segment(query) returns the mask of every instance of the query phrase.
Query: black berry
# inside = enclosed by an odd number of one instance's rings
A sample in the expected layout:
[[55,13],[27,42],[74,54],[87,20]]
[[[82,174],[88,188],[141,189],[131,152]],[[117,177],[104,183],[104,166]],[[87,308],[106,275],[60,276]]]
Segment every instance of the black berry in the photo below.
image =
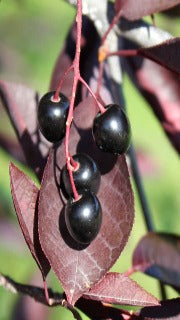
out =
[[89,244],[93,240],[94,240],[98,233],[100,229],[102,220],[102,212],[100,203],[97,197],[91,193],[87,193],[82,194],[79,200],[69,199],[66,205],[65,210],[65,219],[68,230],[73,239],[78,242],[82,244]]
[[[97,193],[100,185],[101,174],[96,164],[92,158],[85,154],[77,154],[73,156],[74,161],[77,163],[77,169],[73,171],[73,177],[74,181],[77,191],[81,191],[79,192],[82,193],[89,191],[95,194]],[[69,174],[66,166],[64,166],[62,170],[62,179],[64,186],[65,190],[69,196],[74,194],[73,193],[69,177]]]
[[103,113],[98,113],[94,119],[93,128],[93,134],[95,141],[97,145],[102,151],[109,152],[115,154],[122,154],[126,152],[129,146],[130,142],[131,134],[130,125],[127,117],[125,113],[122,108],[118,105],[114,104],[109,104],[111,105],[106,106],[106,111]]
[[61,92],[59,95],[59,101],[54,101],[53,99],[55,92],[47,92],[41,99],[39,103],[38,110],[38,117],[39,127],[42,133],[47,140],[54,143],[59,141],[65,136],[66,128],[66,122],[68,114],[69,106],[69,101]]

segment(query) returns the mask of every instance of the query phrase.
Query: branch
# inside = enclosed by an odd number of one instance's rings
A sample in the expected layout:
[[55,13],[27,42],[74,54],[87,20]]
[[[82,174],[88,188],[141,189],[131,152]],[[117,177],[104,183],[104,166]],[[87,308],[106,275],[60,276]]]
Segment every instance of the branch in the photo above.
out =
[[82,320],[80,315],[79,314],[74,308],[73,306],[68,303],[65,299],[65,298],[64,294],[55,293],[50,289],[48,289],[49,297],[49,302],[48,304],[45,296],[44,289],[36,286],[28,285],[21,284],[6,276],[1,273],[0,274],[0,285],[12,293],[20,293],[26,295],[27,295],[32,298],[37,302],[38,302],[47,306],[54,307],[59,305],[60,306],[64,307],[70,311],[71,311],[75,319],[80,320]]
[[133,144],[132,144],[129,151],[129,155],[131,163],[131,167],[133,176],[138,194],[140,204],[142,209],[145,222],[147,230],[149,231],[153,231],[154,229],[153,222],[152,224],[151,214],[145,192],[143,184],[139,170],[136,156]]
[[62,305],[62,307],[65,300],[63,296],[64,295],[56,294],[58,293],[53,293],[49,288],[48,290],[50,299],[49,300],[49,305],[45,297],[44,289],[39,287],[37,287],[30,285],[26,285],[16,282],[12,279],[11,278],[0,273],[0,285],[12,293],[19,293],[27,295],[31,297],[37,302],[39,302],[45,305],[54,306],[58,305]]
[[[0,285],[12,293],[19,293],[27,295],[32,298],[36,301],[50,307],[60,306],[64,307],[70,311],[71,311],[75,319],[82,320],[81,316],[76,309],[74,309],[72,305],[68,304],[64,297],[64,294],[55,293],[49,288],[48,291],[50,299],[48,304],[44,293],[44,289],[39,287],[28,285],[21,284],[16,282],[10,278],[0,273]],[[117,309],[111,306],[107,306],[98,301],[89,300],[82,298],[78,300],[77,305],[78,309],[79,309],[89,317],[94,319],[94,317],[98,320],[104,319],[108,319],[117,320],[115,319],[123,320],[122,314],[130,314],[125,310]]]
[[[0,273],[0,286],[2,286],[6,289],[13,293],[19,293],[27,295],[35,300],[35,301],[51,307],[60,306],[64,307],[70,311],[71,311],[75,319],[82,320],[81,316],[75,308],[66,301],[63,294],[55,293],[50,289],[48,289],[50,299],[49,300],[49,305],[46,300],[43,288],[27,285],[21,284],[16,282],[10,278]],[[115,320],[117,319],[122,320],[124,319],[123,315],[130,316],[130,313],[126,310],[119,309],[115,308],[111,305],[106,305],[98,301],[86,299],[82,297],[78,300],[76,305],[78,309],[84,313],[90,318],[94,318],[98,320],[105,319],[110,319]],[[139,317],[134,316],[134,320]]]

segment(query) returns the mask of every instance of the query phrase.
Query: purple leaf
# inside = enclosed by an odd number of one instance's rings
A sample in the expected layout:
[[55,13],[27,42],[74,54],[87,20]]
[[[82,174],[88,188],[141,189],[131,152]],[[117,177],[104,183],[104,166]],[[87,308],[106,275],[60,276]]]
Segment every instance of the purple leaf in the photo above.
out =
[[38,229],[37,204],[39,191],[37,187],[29,177],[28,177],[21,171],[12,163],[10,165],[10,172],[11,190],[14,204],[19,223],[24,236],[26,242],[29,248],[41,271],[44,280],[47,275],[50,269],[49,263],[42,251],[39,241],[38,233]]
[[76,307],[82,311],[84,313],[91,319],[102,320],[102,319],[117,320],[123,320],[124,318],[122,315],[122,310],[121,310],[118,308],[117,308],[103,304],[101,302],[93,300],[89,300],[84,298],[81,298],[77,301],[76,306]]
[[34,169],[39,178],[41,178],[46,161],[47,155],[49,151],[50,144],[41,134],[38,129],[37,124],[36,111],[38,99],[37,93],[23,85],[10,83],[4,81],[0,81],[0,95],[8,113],[21,145],[25,155],[27,161],[30,167]]
[[180,15],[180,4],[176,5],[175,7],[171,8],[170,9],[163,12],[163,14],[172,18],[175,17],[173,18],[178,18]]
[[116,0],[115,3],[115,11],[118,12],[121,10],[121,15],[129,20],[136,20],[142,18],[143,16],[150,15],[154,13],[169,9],[169,8],[173,7],[178,4],[179,4],[179,0],[170,0],[172,1],[166,0],[150,0],[152,1],[146,0],[135,0],[137,1],[131,0]]
[[179,320],[180,318],[180,298],[175,299],[163,301],[162,301],[160,306],[150,307],[146,307],[135,313],[135,317],[139,315],[140,319],[149,320],[153,319],[154,320],[158,319],[159,320]]
[[166,283],[180,288],[180,237],[171,234],[159,233],[155,233],[151,232],[141,239],[136,248],[133,255],[133,268],[136,270],[141,271],[154,277],[157,278]]
[[147,100],[161,124],[165,132],[173,145],[178,152],[180,152],[180,107],[179,103],[180,99],[179,80],[175,74],[153,62],[147,59],[139,57],[133,57],[129,58],[126,58],[128,65],[127,71],[134,83],[138,88]]
[[89,292],[84,294],[83,296],[88,299],[96,300],[112,304],[130,305],[133,306],[150,306],[159,304],[158,300],[153,296],[147,292],[134,281],[128,277],[123,274],[117,273],[107,273],[104,278],[93,287]]
[[62,144],[57,150],[51,151],[45,170],[40,191],[39,208],[39,232],[41,245],[52,267],[63,287],[66,293],[68,301],[72,304],[85,292],[89,290],[93,284],[100,280],[115,262],[123,249],[128,239],[132,227],[134,216],[134,209],[133,196],[130,184],[128,171],[124,156],[116,157],[109,154],[105,154],[98,150],[92,138],[91,129],[93,119],[97,111],[93,101],[90,97],[85,100],[75,109],[74,116],[74,124],[71,128],[70,141],[69,147],[72,155],[78,152],[84,152],[92,156],[99,166],[102,176],[100,189],[98,193],[98,197],[101,203],[103,212],[103,220],[101,229],[95,240],[87,247],[80,246],[71,239],[65,225],[64,216],[64,210],[65,198],[63,197],[62,190],[59,190],[60,172],[65,162],[64,147]]
[[180,38],[175,38],[168,40],[158,45],[152,47],[144,48],[140,48],[137,52],[145,57],[150,59],[175,72],[180,75],[180,60],[178,55],[177,54],[180,50]]

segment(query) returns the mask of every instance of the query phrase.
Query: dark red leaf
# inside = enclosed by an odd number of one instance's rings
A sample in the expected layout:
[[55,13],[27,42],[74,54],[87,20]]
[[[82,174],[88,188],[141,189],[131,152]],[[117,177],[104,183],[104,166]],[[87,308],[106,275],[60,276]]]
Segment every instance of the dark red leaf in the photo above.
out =
[[178,4],[179,4],[179,0],[170,0],[172,1],[166,0],[150,0],[152,1],[146,0],[135,0],[137,1],[131,0],[116,0],[115,3],[115,11],[118,12],[121,10],[121,15],[129,20],[136,20],[142,18],[143,16],[150,15],[154,13],[169,9],[169,8],[173,7]]
[[180,288],[180,237],[171,234],[159,233],[155,233],[151,232],[141,239],[136,248],[133,255],[133,269],[138,270],[157,278],[166,283]]
[[135,306],[150,306],[159,304],[158,300],[153,296],[147,292],[134,281],[128,277],[123,274],[117,273],[107,273],[104,278],[93,287],[89,292],[84,294],[83,296],[88,299],[96,300],[112,304],[128,305]]
[[19,222],[22,231],[27,244],[31,252],[39,267],[44,279],[48,273],[50,269],[50,265],[43,252],[39,243],[38,230],[37,204],[39,191],[37,187],[29,177],[28,177],[21,171],[11,162],[10,167],[11,191],[16,212]]
[[93,101],[90,97],[85,100],[75,109],[74,118],[75,125],[72,125],[70,139],[70,150],[72,155],[77,152],[84,152],[92,156],[99,166],[102,176],[101,185],[98,194],[103,210],[103,221],[101,229],[97,237],[89,246],[85,247],[78,245],[71,239],[65,225],[64,218],[64,206],[65,200],[61,191],[59,193],[58,186],[60,179],[60,171],[65,162],[64,149],[63,145],[56,150],[51,152],[45,170],[40,191],[39,208],[39,232],[41,245],[53,269],[61,283],[66,293],[68,301],[73,304],[82,294],[90,289],[92,285],[101,279],[118,258],[126,243],[132,227],[134,215],[134,209],[133,196],[130,184],[128,171],[124,156],[116,157],[109,154],[105,154],[98,150],[92,138],[91,129],[93,119],[97,111]]
[[175,299],[163,301],[161,302],[161,306],[150,307],[146,307],[137,312],[136,311],[136,315],[140,317],[140,319],[149,320],[153,319],[154,320],[158,319],[159,320],[179,320],[180,318],[180,298]]
[[177,18],[180,16],[180,4],[178,4],[178,5],[174,7],[169,9],[169,10],[164,11],[163,14],[168,16],[172,18],[172,17]]
[[0,95],[8,113],[21,145],[25,155],[27,161],[30,167],[34,169],[39,178],[41,178],[46,161],[46,158],[49,151],[50,144],[41,134],[38,129],[37,124],[36,111],[38,99],[37,93],[23,85],[19,84],[9,83],[4,81],[0,81]]
[[122,320],[125,318],[122,316],[122,312],[119,308],[115,308],[111,306],[105,305],[98,301],[89,300],[84,298],[81,298],[77,301],[76,306],[76,307],[82,311],[84,313],[91,319],[102,320],[102,319],[106,319],[111,320],[109,319],[116,320]]
[[175,72],[180,75],[180,60],[178,55],[177,52],[180,52],[180,38],[175,38],[168,40],[158,45],[152,47],[144,48],[140,48],[137,52],[145,57],[150,59]]
[[128,67],[126,69],[133,81],[133,82],[138,88],[147,100],[161,124],[165,132],[173,145],[178,152],[180,152],[180,103],[179,105],[180,97],[180,91],[179,89],[180,85],[178,77],[173,73],[161,66],[147,59],[139,57],[133,57],[125,59],[128,63]]

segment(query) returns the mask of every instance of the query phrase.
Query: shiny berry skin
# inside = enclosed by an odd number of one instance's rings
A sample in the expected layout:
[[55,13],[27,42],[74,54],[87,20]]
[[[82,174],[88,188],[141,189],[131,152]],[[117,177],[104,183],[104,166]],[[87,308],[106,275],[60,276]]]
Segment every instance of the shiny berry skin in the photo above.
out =
[[122,154],[126,152],[130,144],[131,134],[130,125],[127,117],[125,113],[119,105],[113,104],[105,106],[106,110],[104,113],[98,113],[94,119],[93,128],[93,136],[96,143],[99,148],[103,151],[108,152],[114,154]]
[[[83,193],[87,191],[89,191],[95,194],[97,193],[100,185],[101,174],[96,164],[92,158],[85,154],[77,154],[73,156],[74,161],[77,163],[78,167],[77,169],[73,171],[73,178],[77,191],[79,191]],[[62,179],[64,186],[65,190],[69,196],[73,195],[73,193],[69,177],[69,174],[66,166],[64,166],[62,170]]]
[[80,196],[80,199],[75,201],[74,199],[70,198],[67,203],[65,207],[65,219],[68,230],[73,239],[77,242],[83,244],[89,244],[93,240],[94,240],[98,233],[100,229],[102,221],[102,211],[100,203],[97,197],[90,192],[86,192]]
[[68,114],[69,106],[69,101],[61,92],[59,95],[59,101],[53,101],[53,99],[55,92],[47,92],[41,99],[38,106],[38,118],[39,128],[42,133],[47,140],[54,143],[58,142],[63,138],[64,138],[66,130],[66,122]]

